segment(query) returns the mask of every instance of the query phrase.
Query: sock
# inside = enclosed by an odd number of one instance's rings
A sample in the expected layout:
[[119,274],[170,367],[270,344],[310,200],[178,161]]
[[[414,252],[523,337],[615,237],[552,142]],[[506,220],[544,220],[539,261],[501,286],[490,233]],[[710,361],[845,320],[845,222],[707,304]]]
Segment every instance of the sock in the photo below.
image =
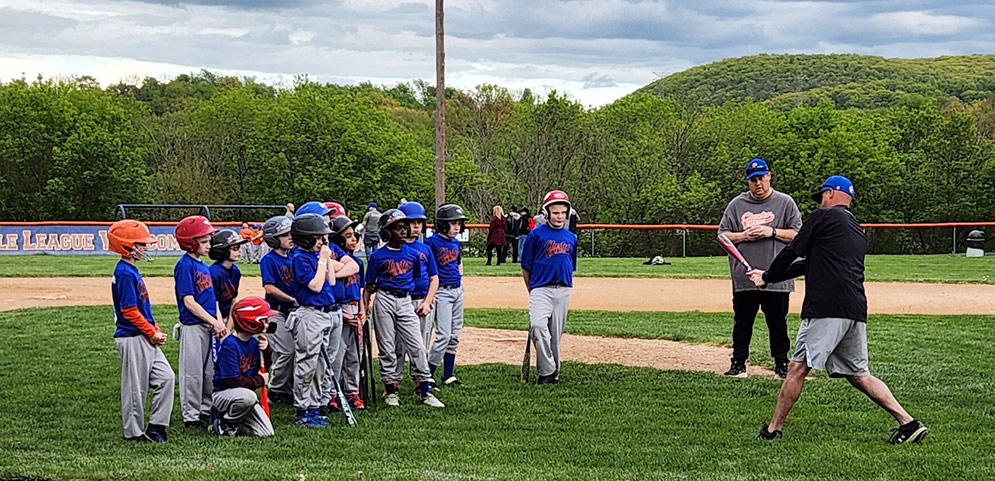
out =
[[429,366],[430,374],[434,377],[436,371],[438,367],[438,365],[429,364]]
[[308,411],[310,410],[304,409],[296,409],[295,412],[295,418],[298,419],[308,416]]
[[427,381],[423,381],[419,383],[418,384],[418,389],[420,397],[423,398],[427,397],[429,393],[429,384]]
[[444,353],[443,372],[443,381],[453,376],[455,365],[455,353]]

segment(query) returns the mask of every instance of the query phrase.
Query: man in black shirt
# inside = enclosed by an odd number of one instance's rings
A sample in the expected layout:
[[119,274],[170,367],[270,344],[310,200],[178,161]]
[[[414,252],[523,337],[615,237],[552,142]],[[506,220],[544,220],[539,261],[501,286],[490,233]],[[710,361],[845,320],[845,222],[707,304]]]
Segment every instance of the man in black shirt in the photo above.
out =
[[764,423],[757,439],[773,440],[782,437],[781,426],[800,395],[806,377],[812,369],[826,370],[831,377],[843,377],[895,418],[901,427],[892,430],[891,443],[920,442],[928,433],[928,429],[909,415],[894,397],[886,384],[871,374],[868,369],[866,334],[867,306],[863,285],[866,242],[862,228],[849,209],[854,193],[853,184],[845,177],[833,176],[828,178],[812,198],[822,206],[810,215],[793,241],[778,254],[767,271],[754,270],[747,273],[758,288],[804,274],[807,283],[794,355],[791,360],[786,380],[782,385],[771,424]]

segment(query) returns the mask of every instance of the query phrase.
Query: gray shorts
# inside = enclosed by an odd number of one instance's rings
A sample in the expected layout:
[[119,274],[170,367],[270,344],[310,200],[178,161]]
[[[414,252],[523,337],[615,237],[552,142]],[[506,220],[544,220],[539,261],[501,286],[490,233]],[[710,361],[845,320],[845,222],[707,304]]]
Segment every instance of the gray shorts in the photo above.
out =
[[807,363],[808,367],[826,371],[830,377],[863,376],[869,375],[866,335],[866,323],[843,318],[817,318],[813,319],[803,319],[797,334],[796,347],[792,360]]

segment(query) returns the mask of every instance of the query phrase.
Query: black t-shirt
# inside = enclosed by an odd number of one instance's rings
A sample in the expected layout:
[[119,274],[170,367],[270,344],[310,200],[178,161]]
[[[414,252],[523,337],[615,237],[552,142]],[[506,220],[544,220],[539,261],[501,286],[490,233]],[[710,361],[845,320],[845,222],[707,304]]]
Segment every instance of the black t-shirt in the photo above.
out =
[[[802,318],[842,318],[865,322],[867,318],[867,302],[863,285],[864,277],[864,259],[866,252],[866,239],[862,228],[852,213],[844,206],[821,208],[813,212],[805,221],[797,236],[774,260],[764,275],[765,282],[777,282],[805,274],[806,292],[801,314]],[[802,261],[795,262],[800,257]]]

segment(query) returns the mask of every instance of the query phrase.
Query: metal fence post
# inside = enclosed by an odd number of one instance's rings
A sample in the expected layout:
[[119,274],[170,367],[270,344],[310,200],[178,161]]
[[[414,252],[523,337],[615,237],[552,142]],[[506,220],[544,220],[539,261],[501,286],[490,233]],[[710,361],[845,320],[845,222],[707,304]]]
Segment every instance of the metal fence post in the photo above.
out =
[[956,254],[956,250],[957,232],[957,228],[955,225],[953,228],[953,245],[952,254]]
[[595,257],[595,230],[591,228],[591,257]]
[[682,257],[686,257],[686,245],[688,229],[684,229],[683,231],[682,229]]

